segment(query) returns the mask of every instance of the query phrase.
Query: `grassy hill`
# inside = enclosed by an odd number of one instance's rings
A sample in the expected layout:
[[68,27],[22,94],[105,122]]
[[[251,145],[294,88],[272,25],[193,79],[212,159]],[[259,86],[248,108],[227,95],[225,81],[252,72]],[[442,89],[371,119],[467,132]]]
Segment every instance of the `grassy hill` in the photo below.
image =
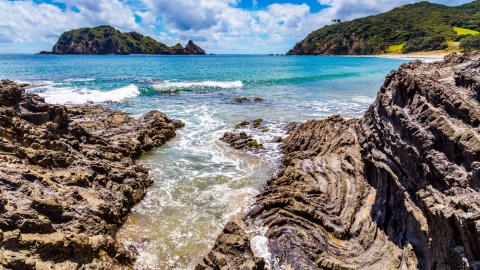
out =
[[[151,38],[136,32],[123,33],[110,26],[100,26],[93,28],[81,28],[65,32],[59,38],[58,42],[54,45],[52,53],[55,54],[168,54],[205,54],[205,52],[191,41],[190,41],[185,49],[180,44],[170,47]],[[43,54],[52,54],[48,52],[40,52]]]
[[480,28],[480,0],[459,6],[453,7],[425,2],[402,6],[385,13],[327,26],[311,33],[302,41],[296,44],[294,48],[287,53],[291,55],[369,55],[390,52],[400,52],[404,53],[447,49],[449,45],[469,35],[479,34]]

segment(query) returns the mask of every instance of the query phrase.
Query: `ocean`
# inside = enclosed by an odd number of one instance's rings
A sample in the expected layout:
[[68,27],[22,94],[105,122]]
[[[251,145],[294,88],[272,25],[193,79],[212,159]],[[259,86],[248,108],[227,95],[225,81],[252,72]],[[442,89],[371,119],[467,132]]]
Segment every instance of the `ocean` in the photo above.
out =
[[[160,110],[172,118],[182,120],[187,126],[177,131],[177,137],[159,149],[154,150],[139,158],[138,162],[150,168],[154,183],[144,200],[134,207],[126,223],[116,235],[128,249],[138,254],[136,269],[192,269],[212,247],[216,237],[226,223],[232,220],[242,224],[250,236],[255,254],[266,258],[268,265],[272,264],[266,245],[268,241],[264,236],[265,228],[242,223],[243,217],[266,181],[275,174],[282,156],[279,143],[272,142],[273,138],[286,136],[283,128],[287,123],[326,118],[337,113],[346,118],[360,117],[374,100],[387,74],[396,69],[407,60],[366,57],[317,57],[242,55],[184,56],[146,56],[142,55],[120,56],[93,56],[0,54],[0,78],[30,84],[27,91],[38,94],[48,102],[69,105],[93,103],[129,113],[136,118],[152,110]],[[263,119],[261,128],[246,127],[239,129],[252,135],[266,149],[253,152],[245,152],[232,149],[219,140],[223,133],[233,131],[239,122]],[[241,103],[233,102],[238,97],[248,97],[251,101]],[[256,103],[253,98],[262,98]]]

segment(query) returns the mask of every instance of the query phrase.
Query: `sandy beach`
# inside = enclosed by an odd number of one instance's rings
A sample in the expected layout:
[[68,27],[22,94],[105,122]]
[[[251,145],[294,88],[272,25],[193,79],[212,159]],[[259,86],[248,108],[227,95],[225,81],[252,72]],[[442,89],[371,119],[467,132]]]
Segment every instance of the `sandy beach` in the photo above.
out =
[[454,52],[446,52],[442,50],[442,51],[419,52],[418,52],[406,54],[398,53],[388,53],[379,55],[375,55],[375,57],[387,58],[391,58],[412,59],[418,59],[439,60],[443,60],[445,56]]

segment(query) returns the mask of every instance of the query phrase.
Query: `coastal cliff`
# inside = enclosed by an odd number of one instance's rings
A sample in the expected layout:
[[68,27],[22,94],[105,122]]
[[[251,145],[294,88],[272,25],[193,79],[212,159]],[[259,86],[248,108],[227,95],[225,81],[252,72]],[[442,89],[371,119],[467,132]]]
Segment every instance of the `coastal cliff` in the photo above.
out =
[[287,269],[480,269],[480,137],[478,133],[480,115],[480,52],[461,55],[449,54],[443,62],[423,63],[417,60],[402,66],[388,75],[375,101],[362,118],[349,120],[336,116],[321,121],[313,120],[297,126],[284,142],[283,150],[285,155],[279,173],[268,182],[245,220],[267,227],[268,246],[275,266],[283,266]]
[[57,42],[54,46],[52,52],[42,52],[39,54],[118,54],[122,55],[135,54],[177,55],[205,55],[204,50],[197,46],[190,40],[184,49],[181,44],[170,47],[151,38],[136,32],[123,33],[110,26],[101,26],[93,28],[84,28],[68,31],[62,34]]
[[1,80],[0,86],[0,268],[15,269],[118,269],[131,267],[136,259],[115,238],[115,233],[126,219],[131,207],[142,199],[151,182],[146,168],[135,163],[133,158],[164,143],[175,135],[175,129],[183,124],[170,119],[161,112],[153,111],[136,120],[126,114],[98,106],[85,106],[69,107],[48,104],[38,95],[26,93],[22,86],[7,80]]

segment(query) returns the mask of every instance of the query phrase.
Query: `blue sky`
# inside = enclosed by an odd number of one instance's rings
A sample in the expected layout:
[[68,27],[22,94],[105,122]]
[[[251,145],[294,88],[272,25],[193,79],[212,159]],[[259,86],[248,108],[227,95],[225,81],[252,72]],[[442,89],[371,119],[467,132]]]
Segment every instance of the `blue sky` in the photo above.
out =
[[[330,23],[331,19],[340,18],[344,21],[385,12],[398,6],[418,2],[414,0],[204,0],[16,0],[0,0],[0,53],[32,53],[50,49],[63,32],[80,27],[91,27],[108,24],[122,31],[136,31],[169,45],[180,43],[184,45],[190,38],[209,53],[285,53],[309,33]],[[435,0],[430,2],[456,6],[472,0]]]

